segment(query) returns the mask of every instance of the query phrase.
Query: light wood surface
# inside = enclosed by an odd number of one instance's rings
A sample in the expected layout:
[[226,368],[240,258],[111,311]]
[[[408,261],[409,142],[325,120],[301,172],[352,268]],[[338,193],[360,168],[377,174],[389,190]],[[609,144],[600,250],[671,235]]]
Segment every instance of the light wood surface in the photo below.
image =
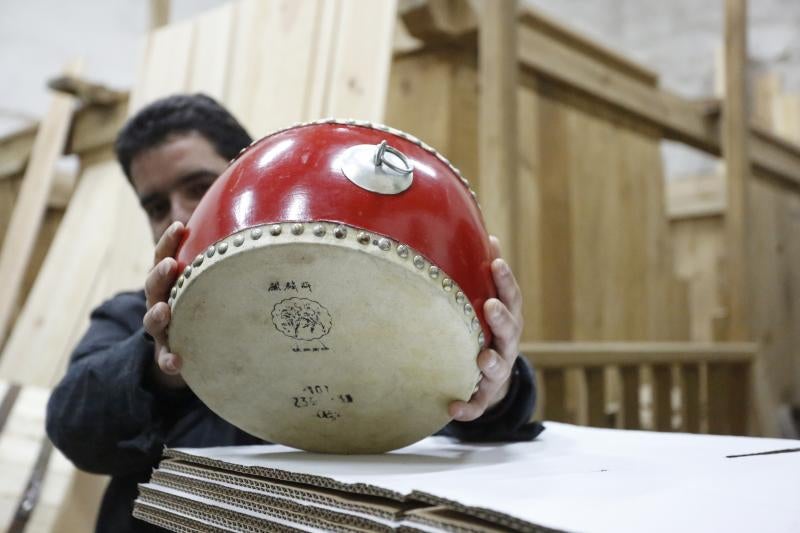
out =
[[[0,253],[0,276],[6,289],[0,295],[0,346],[6,338],[22,283],[44,216],[51,188],[55,177],[57,161],[63,153],[75,101],[74,97],[58,93],[51,93],[50,105],[35,140],[20,191],[15,203]],[[65,74],[78,75],[82,67],[81,61],[74,61],[66,67]]]

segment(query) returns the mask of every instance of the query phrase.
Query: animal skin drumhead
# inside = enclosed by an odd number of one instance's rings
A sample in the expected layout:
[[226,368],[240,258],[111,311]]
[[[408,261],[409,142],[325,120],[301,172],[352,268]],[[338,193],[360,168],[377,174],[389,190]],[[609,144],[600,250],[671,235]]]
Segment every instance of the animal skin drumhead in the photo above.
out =
[[480,376],[476,363],[480,326],[475,318],[466,314],[459,287],[428,260],[397,242],[334,223],[319,222],[306,224],[286,223],[246,229],[217,243],[200,256],[175,292],[169,338],[170,348],[184,359],[182,375],[198,397],[220,416],[245,431],[267,440],[311,451],[339,453],[378,453],[405,446],[437,431],[449,421],[448,404],[456,399],[469,400]]

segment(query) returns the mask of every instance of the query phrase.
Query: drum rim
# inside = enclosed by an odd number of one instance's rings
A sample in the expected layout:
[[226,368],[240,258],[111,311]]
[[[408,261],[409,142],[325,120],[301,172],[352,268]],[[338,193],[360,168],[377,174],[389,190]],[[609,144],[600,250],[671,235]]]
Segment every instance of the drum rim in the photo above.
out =
[[437,285],[443,294],[450,294],[449,303],[459,311],[470,334],[474,339],[480,352],[484,347],[485,336],[480,320],[467,295],[455,281],[437,265],[411,246],[380,234],[338,222],[316,220],[308,222],[285,222],[267,223],[246,228],[230,235],[212,244],[202,253],[196,256],[180,275],[171,289],[168,301],[170,311],[174,312],[177,303],[188,286],[208,268],[246,250],[281,244],[287,244],[293,241],[311,243],[318,242],[330,245],[342,241],[351,241],[358,244],[358,249],[377,256],[396,255],[399,259],[398,264]]

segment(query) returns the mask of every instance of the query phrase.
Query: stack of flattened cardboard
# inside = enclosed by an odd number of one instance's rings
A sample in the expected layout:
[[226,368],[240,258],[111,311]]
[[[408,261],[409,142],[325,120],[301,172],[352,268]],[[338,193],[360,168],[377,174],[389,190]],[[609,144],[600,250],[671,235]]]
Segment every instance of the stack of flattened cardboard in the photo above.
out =
[[384,455],[329,455],[308,453],[278,445],[196,449],[169,449],[149,483],[141,485],[134,515],[176,531],[460,531],[574,531],[603,533],[701,531],[798,531],[797,499],[800,494],[800,441],[600,429],[548,422],[546,431],[533,442],[494,444],[463,444],[443,437],[432,437]]
[[[394,463],[391,457],[412,460],[414,456],[329,456],[300,452],[279,445],[197,450],[166,450],[164,459],[148,483],[142,484],[133,514],[143,520],[177,531],[457,531],[464,532],[525,531],[555,531],[491,510],[464,506],[433,495],[414,491],[399,491],[368,483],[344,483],[330,477],[274,468],[271,458],[290,457],[292,461],[302,461],[304,457],[314,463],[327,465],[322,471],[340,471],[345,464],[358,469],[374,470],[369,465],[392,465],[404,470],[401,462]],[[421,464],[411,462],[406,477],[413,480],[414,472]]]

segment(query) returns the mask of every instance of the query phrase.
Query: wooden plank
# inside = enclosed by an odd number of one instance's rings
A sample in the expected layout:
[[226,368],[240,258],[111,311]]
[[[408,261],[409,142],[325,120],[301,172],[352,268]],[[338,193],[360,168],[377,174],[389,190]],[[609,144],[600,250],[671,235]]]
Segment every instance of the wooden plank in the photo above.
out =
[[[517,232],[517,269],[515,273],[523,295],[523,315],[524,319],[523,340],[543,339],[543,319],[542,306],[544,289],[541,271],[543,263],[541,237],[544,227],[542,216],[541,185],[540,151],[543,147],[542,137],[549,138],[539,127],[539,97],[532,88],[523,85],[518,92],[519,113],[518,170],[517,206],[516,211],[518,227],[526,230]],[[478,198],[482,197],[481,189],[478,189]]]
[[640,366],[636,365],[626,365],[620,367],[622,387],[622,427],[626,429],[641,429],[640,400],[640,388],[641,384],[640,375]]
[[36,124],[0,139],[0,180],[14,175],[23,173],[31,154],[40,125]]
[[518,250],[517,236],[519,232],[514,226],[517,221],[516,203],[507,201],[517,197],[518,182],[517,141],[517,73],[518,67],[516,33],[518,4],[516,0],[508,0],[500,2],[480,2],[478,60],[480,90],[479,109],[479,177],[482,209],[487,229],[504,243],[504,255],[507,262],[515,268]]
[[670,219],[677,219],[722,216],[727,204],[725,179],[721,173],[704,175],[690,176],[666,180],[665,185],[667,193],[667,214]]
[[[93,286],[100,280],[107,249],[115,238],[126,247],[135,248],[138,225],[121,214],[117,200],[121,190],[131,194],[128,184],[114,161],[89,168],[85,171],[47,255],[40,272],[0,358],[0,377],[31,385],[52,386],[57,382],[78,334],[86,329],[90,307],[98,302],[89,302]],[[128,223],[123,240],[112,231],[98,231],[97,228],[112,228]],[[147,227],[140,220],[142,232]]]
[[[254,92],[247,111],[253,134],[258,137],[306,119],[307,92],[316,84],[312,77],[315,48],[313,44],[319,35],[320,24],[333,22],[319,16],[324,6],[319,2],[283,2],[267,1],[257,40],[247,45],[261,50],[257,63]],[[280,106],[267,102],[281,102]]]
[[730,399],[730,365],[722,363],[710,363],[707,368],[708,380],[708,431],[712,434],[722,434],[727,435],[731,433],[731,425],[730,414],[731,410]]
[[[64,149],[75,101],[72,96],[55,93],[51,95],[50,105],[37,135],[32,151],[31,160],[26,170],[22,185],[8,226],[0,255],[0,279],[6,288],[0,295],[0,346],[5,340],[24,276],[44,215],[55,173],[56,164]],[[66,68],[65,73],[75,75],[79,74],[82,67],[80,61],[75,61]]]
[[[659,89],[626,76],[617,70],[577,51],[526,25],[523,17],[523,26],[518,30],[519,57],[523,66],[581,91],[632,114],[658,128],[664,137],[684,143],[714,155],[720,155],[722,145],[719,127],[722,115],[709,115],[707,110],[697,104],[663,89]],[[753,137],[750,155],[755,169],[772,177],[788,181],[796,186],[800,185],[800,145],[784,142],[756,127],[751,127]]]
[[603,367],[588,367],[584,369],[585,381],[587,389],[587,397],[588,425],[596,427],[609,427],[608,420],[606,416],[606,396],[604,372]]
[[541,338],[545,340],[572,340],[575,320],[573,303],[576,292],[574,285],[574,264],[572,243],[573,237],[573,220],[570,196],[570,165],[574,157],[572,144],[569,140],[568,117],[557,101],[558,88],[544,81],[539,87],[538,130],[548,132],[547,136],[540,136],[538,140],[538,185],[540,193],[540,219],[548,222],[541,226],[538,245],[542,251],[540,258],[542,308],[549,310],[541,316]]
[[729,413],[731,434],[738,435],[747,435],[752,434],[750,430],[748,422],[751,418],[750,414],[752,409],[751,402],[752,380],[752,372],[753,364],[732,364],[730,370],[730,386],[728,392],[730,396],[729,401]]
[[538,368],[562,368],[572,366],[596,366],[689,363],[710,362],[743,362],[752,361],[755,357],[758,347],[755,343],[702,343],[680,342],[526,342],[521,344],[520,351],[535,361]]
[[221,102],[225,100],[228,66],[232,58],[232,47],[235,19],[235,3],[227,3],[217,8],[205,12],[194,19],[194,38],[191,55],[188,80],[186,89],[191,92],[201,92]]
[[89,531],[94,527],[100,498],[108,478],[80,472],[62,455],[56,450],[52,450],[46,463],[40,483],[31,487],[33,491],[28,496],[35,494],[31,508],[19,509],[19,505],[29,481],[42,446],[47,440],[44,429],[45,409],[50,390],[24,386],[12,408],[7,425],[0,433],[0,471],[4,472],[0,479],[0,527],[4,529],[9,526],[16,511],[22,510],[17,519],[27,514],[27,519],[24,531],[31,533],[42,533],[56,531]]
[[305,113],[303,120],[314,120],[330,114],[329,108],[328,95],[332,77],[333,58],[340,29],[337,23],[341,16],[342,0],[325,1],[320,9],[318,23],[315,29],[316,38],[313,46],[312,61],[309,65],[309,76],[314,82],[308,87],[304,109]]
[[149,19],[149,29],[152,31],[167,25],[169,23],[171,7],[171,0],[150,0]]
[[681,378],[681,388],[682,392],[681,397],[681,430],[693,433],[700,433],[700,369],[698,364],[683,364],[680,366]]
[[748,118],[746,58],[747,49],[746,28],[747,0],[726,0],[725,39],[726,43],[724,116],[723,131],[723,150],[727,180],[727,208],[725,222],[727,301],[728,312],[729,340],[749,340],[751,328],[749,310],[750,300],[750,256],[748,223],[750,214],[748,183],[751,174],[748,141]]
[[566,379],[564,369],[544,369],[541,373],[544,391],[544,413],[547,420],[570,422],[566,409]]
[[396,19],[397,0],[385,0],[377,3],[372,0],[347,0],[342,4],[337,25],[335,44],[332,57],[332,69],[326,101],[325,113],[332,116],[347,117],[379,122],[383,122],[393,46],[394,27]]
[[653,402],[654,426],[657,431],[672,431],[672,415],[671,394],[672,390],[671,367],[668,365],[661,364],[652,366],[653,382]]
[[156,99],[177,93],[185,92],[190,78],[191,53],[194,36],[194,24],[191,19],[164,27],[150,34],[144,44],[142,59],[128,110],[130,114],[137,112],[140,108]]

